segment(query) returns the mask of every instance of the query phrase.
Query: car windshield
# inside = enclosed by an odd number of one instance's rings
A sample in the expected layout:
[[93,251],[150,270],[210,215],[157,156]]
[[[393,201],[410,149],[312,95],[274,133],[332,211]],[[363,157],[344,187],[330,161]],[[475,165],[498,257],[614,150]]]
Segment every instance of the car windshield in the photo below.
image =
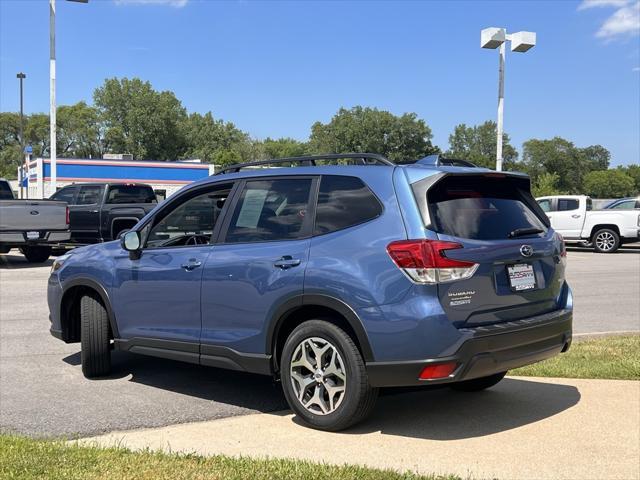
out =
[[0,200],[10,200],[14,199],[13,193],[8,182],[3,181],[1,182],[0,183]]

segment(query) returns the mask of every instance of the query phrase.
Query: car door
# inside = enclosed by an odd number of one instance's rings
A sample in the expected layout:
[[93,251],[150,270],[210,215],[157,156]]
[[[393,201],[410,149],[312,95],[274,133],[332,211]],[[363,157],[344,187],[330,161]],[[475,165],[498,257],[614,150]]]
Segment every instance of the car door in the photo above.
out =
[[76,195],[74,204],[70,208],[70,223],[72,231],[72,240],[82,243],[95,243],[101,241],[100,232],[100,206],[104,190],[104,185],[81,185]]
[[113,290],[115,315],[117,319],[120,336],[125,339],[143,338],[160,348],[185,351],[196,355],[192,359],[197,362],[198,346],[201,328],[200,299],[202,273],[205,263],[213,248],[211,241],[214,231],[220,219],[233,184],[227,183],[188,191],[171,200],[140,228],[143,245],[139,258],[131,258],[124,250],[116,260],[116,270]]
[[313,215],[311,199],[315,197],[316,178],[295,176],[291,177],[261,178],[244,181],[239,187],[237,197],[229,211],[220,238],[206,262],[202,286],[202,306],[203,324],[201,340],[201,363],[215,365],[221,346],[248,353],[264,353],[267,322],[279,305],[294,297],[301,298],[310,242]]
[[552,227],[564,237],[569,239],[574,238],[580,238],[581,233],[584,222],[584,209],[580,209],[580,202],[579,198],[557,198],[555,210],[552,214],[548,215],[551,220]]

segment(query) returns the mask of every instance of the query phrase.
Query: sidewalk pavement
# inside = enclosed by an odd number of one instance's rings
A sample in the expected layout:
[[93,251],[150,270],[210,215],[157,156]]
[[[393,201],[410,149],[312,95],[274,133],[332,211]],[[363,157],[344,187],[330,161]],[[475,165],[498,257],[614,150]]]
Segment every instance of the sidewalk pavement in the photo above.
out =
[[481,393],[464,393],[443,389],[386,395],[380,398],[373,416],[364,423],[346,432],[326,433],[302,427],[289,412],[251,415],[150,429],[112,433],[79,441],[108,446],[116,444],[134,449],[146,448],[205,455],[223,454],[237,456],[296,458],[333,464],[356,464],[429,474],[456,474],[464,478],[533,479],[640,479],[640,381],[591,380],[508,377],[496,387]]

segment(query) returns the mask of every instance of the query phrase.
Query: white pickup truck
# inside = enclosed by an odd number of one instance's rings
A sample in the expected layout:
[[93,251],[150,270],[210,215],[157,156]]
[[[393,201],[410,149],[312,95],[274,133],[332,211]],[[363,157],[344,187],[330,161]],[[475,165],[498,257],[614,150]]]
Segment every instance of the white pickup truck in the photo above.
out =
[[16,200],[7,180],[0,178],[0,253],[7,253],[13,248],[19,248],[29,263],[40,263],[46,261],[52,252],[52,247],[61,242],[66,242],[70,239],[69,222],[69,210],[66,202],[50,200]]
[[536,199],[538,203],[550,219],[553,229],[562,235],[567,243],[581,243],[591,245],[595,251],[602,253],[614,253],[622,244],[640,241],[640,212],[633,210],[616,209],[602,210],[593,210],[591,197],[578,195],[543,196]]

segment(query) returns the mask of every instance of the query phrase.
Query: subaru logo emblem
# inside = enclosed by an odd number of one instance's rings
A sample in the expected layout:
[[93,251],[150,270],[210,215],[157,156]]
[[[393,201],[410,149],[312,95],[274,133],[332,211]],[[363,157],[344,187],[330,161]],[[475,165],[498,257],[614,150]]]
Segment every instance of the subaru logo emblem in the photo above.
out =
[[35,210],[33,210],[29,212],[31,213],[29,214],[34,215],[39,215],[39,211]]
[[529,245],[522,245],[520,248],[520,252],[523,257],[530,257],[533,253],[533,248]]

